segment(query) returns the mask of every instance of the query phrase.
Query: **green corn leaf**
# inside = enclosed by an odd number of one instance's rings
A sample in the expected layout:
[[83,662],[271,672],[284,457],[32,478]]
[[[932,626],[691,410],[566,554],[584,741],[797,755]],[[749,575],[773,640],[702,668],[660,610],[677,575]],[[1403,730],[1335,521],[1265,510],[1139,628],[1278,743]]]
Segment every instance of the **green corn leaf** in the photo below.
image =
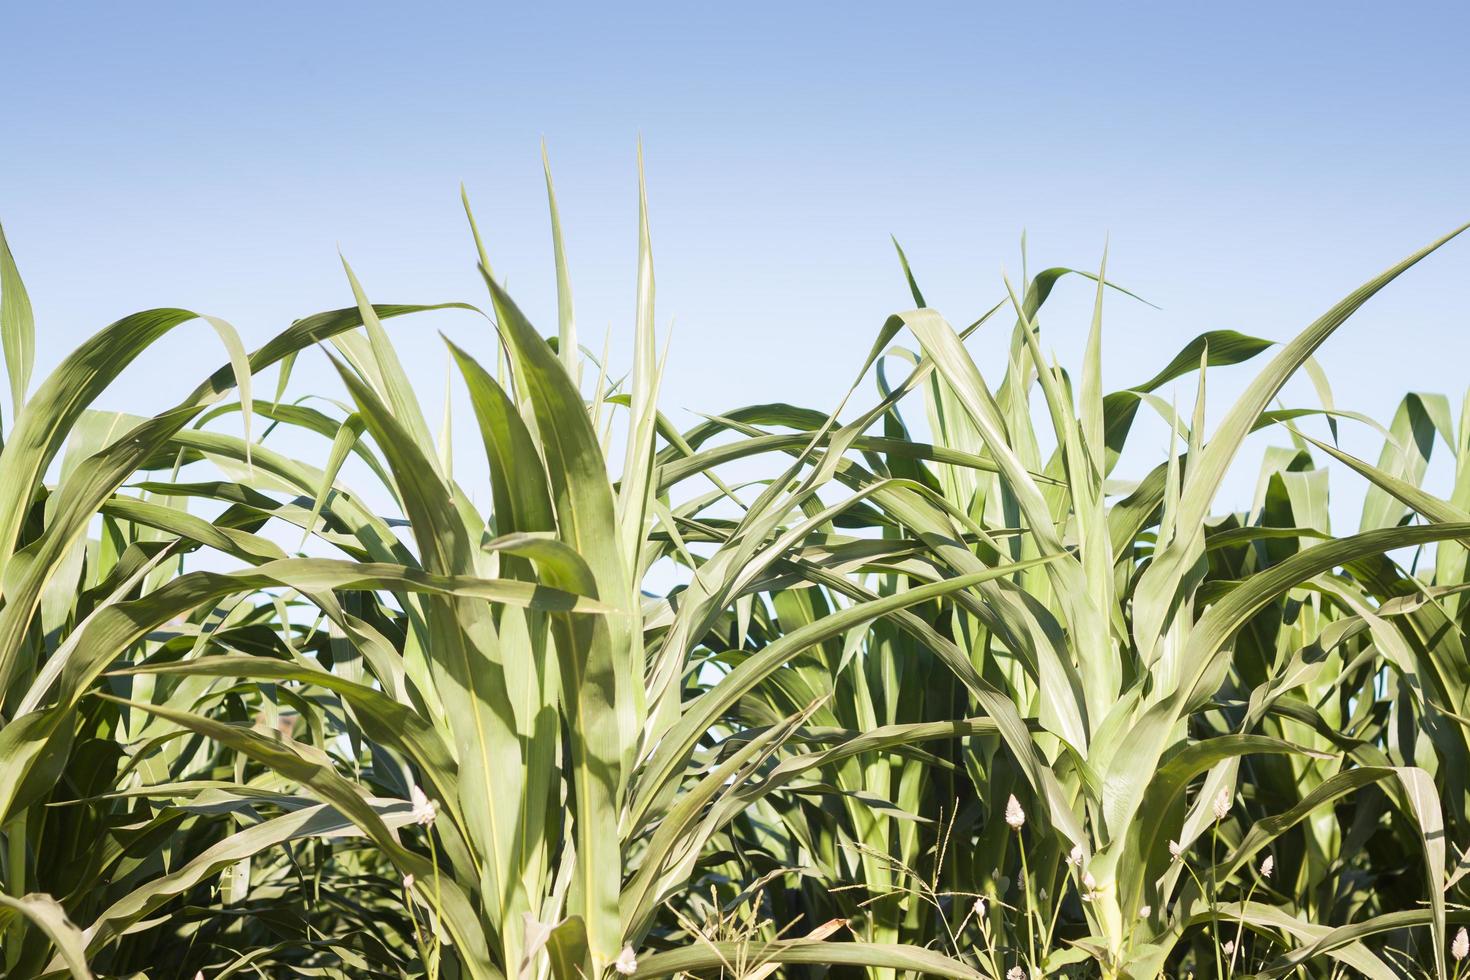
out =
[[34,363],[35,349],[35,329],[32,307],[3,230],[0,225],[0,333],[11,393],[14,418],[18,419],[21,413]]
[[[32,893],[18,898],[0,893],[0,912],[7,911],[25,918],[42,931],[57,949],[59,958],[71,975],[78,980],[91,980],[94,975],[88,967],[83,934],[70,922],[61,904],[49,895]],[[0,929],[9,926],[0,915]]]

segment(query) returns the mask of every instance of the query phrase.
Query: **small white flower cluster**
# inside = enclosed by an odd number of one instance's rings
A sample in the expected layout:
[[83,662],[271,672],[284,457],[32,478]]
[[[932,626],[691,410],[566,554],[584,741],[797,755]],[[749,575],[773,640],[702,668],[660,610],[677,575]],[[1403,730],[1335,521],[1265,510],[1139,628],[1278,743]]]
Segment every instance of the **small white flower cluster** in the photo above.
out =
[[1461,927],[1456,933],[1451,946],[1451,953],[1456,961],[1464,961],[1470,954],[1470,934],[1465,927]]
[[1009,969],[1006,975],[1006,980],[1025,980],[1026,975],[1022,967],[1018,965]]
[[1096,881],[1092,874],[1084,869],[1084,863],[1085,855],[1080,845],[1074,845],[1069,852],[1066,861],[1069,866],[1076,867],[1082,872],[1081,877],[1082,892],[1081,899],[1085,902],[1091,902],[1096,889]]
[[432,826],[437,816],[439,805],[437,801],[429,799],[419,786],[413,785],[410,791],[410,801],[412,808],[411,817],[414,823],[423,826]]
[[638,967],[635,953],[631,945],[626,944],[613,964],[615,970],[621,975],[630,976],[636,972]]
[[1025,822],[1025,813],[1015,795],[1009,795],[1004,815],[1005,821],[1013,830],[1018,831],[1022,828]]
[[1231,794],[1226,790],[1222,788],[1213,803],[1213,816],[1217,822],[1224,821],[1229,814],[1231,807]]

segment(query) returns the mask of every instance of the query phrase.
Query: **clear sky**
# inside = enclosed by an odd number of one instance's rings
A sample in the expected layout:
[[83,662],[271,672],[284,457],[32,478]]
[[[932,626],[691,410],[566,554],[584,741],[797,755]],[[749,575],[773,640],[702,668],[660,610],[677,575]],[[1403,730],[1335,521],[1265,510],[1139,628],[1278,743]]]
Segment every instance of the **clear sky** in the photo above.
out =
[[[1109,240],[1111,277],[1162,307],[1110,301],[1105,377],[1115,387],[1145,378],[1200,330],[1228,327],[1278,340],[1289,337],[1356,284],[1470,216],[1470,8],[1461,3],[627,4],[81,2],[8,4],[0,15],[0,213],[37,310],[37,379],[82,338],[134,309],[172,304],[228,318],[253,347],[300,315],[351,303],[335,252],[340,245],[376,302],[425,302],[482,297],[457,197],[461,180],[470,190],[497,269],[545,332],[554,329],[553,279],[538,147],[546,139],[556,176],[583,340],[627,339],[632,317],[636,228],[635,140],[645,141],[661,329],[675,326],[665,408],[713,411],[775,398],[830,408],[887,314],[911,305],[887,236],[902,241],[931,303],[960,325],[1003,296],[1001,269],[1019,274],[1019,235],[1027,231],[1031,264],[1094,267]],[[1470,238],[1414,270],[1340,332],[1321,355],[1341,405],[1387,419],[1404,390],[1445,391],[1458,409],[1470,372]],[[195,324],[140,362],[105,399],[111,408],[159,410],[223,358],[207,326]],[[486,352],[475,322],[442,315],[393,327],[412,371],[437,393],[444,373],[438,327]],[[1044,329],[1064,362],[1079,355],[1090,294],[1081,284],[1062,290]],[[981,340],[982,370],[1001,373]]]

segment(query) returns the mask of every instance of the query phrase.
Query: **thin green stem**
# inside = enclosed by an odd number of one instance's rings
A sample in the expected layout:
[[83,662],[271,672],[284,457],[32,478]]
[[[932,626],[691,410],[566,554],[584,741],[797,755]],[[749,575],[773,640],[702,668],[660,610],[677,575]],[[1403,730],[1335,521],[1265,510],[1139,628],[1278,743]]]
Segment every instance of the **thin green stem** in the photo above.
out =
[[1235,956],[1240,950],[1243,938],[1244,906],[1250,902],[1258,883],[1253,881],[1241,909],[1241,913],[1237,918],[1237,931],[1230,955],[1227,975],[1233,975]]
[[[437,847],[436,838],[431,829],[428,835],[429,839],[434,882],[434,890],[435,914],[439,915],[438,909],[442,909],[442,895],[440,870],[437,859]],[[438,980],[441,950],[439,940],[438,921],[436,927],[434,935],[434,952],[430,975],[431,980]]]
[[[1044,957],[1049,955],[1055,933],[1055,929],[1058,922],[1062,896],[1060,894],[1052,898],[1053,909],[1044,940],[1042,952]],[[1075,885],[1080,899],[1081,895],[1081,864],[1076,867]],[[1071,876],[1063,879],[1063,889],[1065,889],[1066,881],[1071,880]]]
[[1020,851],[1026,901],[1026,929],[1027,941],[1030,955],[1029,961],[1033,974],[1037,967],[1037,957],[1035,915],[1035,904],[1034,885],[1030,876],[1024,837],[1018,829],[1017,836]]
[[1215,857],[1218,852],[1219,823],[1217,819],[1212,826],[1212,845],[1209,868],[1210,901],[1212,928],[1212,942],[1216,967],[1216,976],[1224,977],[1221,942],[1219,928],[1218,897],[1218,884]]

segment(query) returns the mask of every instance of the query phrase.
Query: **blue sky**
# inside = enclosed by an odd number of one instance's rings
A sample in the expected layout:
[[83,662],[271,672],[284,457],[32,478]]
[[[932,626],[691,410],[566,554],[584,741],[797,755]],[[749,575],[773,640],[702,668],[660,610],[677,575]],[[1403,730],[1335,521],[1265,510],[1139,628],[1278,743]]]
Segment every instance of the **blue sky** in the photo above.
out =
[[[1019,235],[1027,231],[1031,264],[1094,267],[1109,240],[1111,276],[1162,307],[1109,303],[1105,378],[1117,387],[1149,376],[1195,333],[1223,326],[1284,340],[1364,279],[1470,216],[1470,13],[1463,4],[1294,3],[1045,5],[145,3],[12,4],[3,15],[7,54],[0,62],[0,213],[37,310],[39,376],[82,338],[133,309],[175,304],[230,319],[253,346],[298,316],[351,302],[335,252],[340,246],[377,302],[480,299],[457,193],[467,184],[498,271],[544,330],[554,327],[553,279],[538,147],[546,139],[557,182],[583,339],[627,338],[632,316],[636,223],[635,140],[645,141],[661,329],[673,324],[674,346],[663,405],[678,417],[776,398],[829,408],[888,313],[910,305],[888,237],[902,241],[931,303],[958,325],[1004,296],[1000,273],[1019,274]],[[1470,314],[1470,239],[1427,261],[1348,324],[1321,354],[1341,404],[1387,420],[1402,392],[1417,388],[1464,396]],[[105,400],[110,408],[159,410],[223,358],[203,323],[187,328],[133,368]],[[435,328],[488,352],[476,322],[444,314],[393,328],[412,371],[436,392],[444,374]],[[1064,362],[1079,355],[1091,295],[1080,285],[1061,291],[1043,328]],[[998,376],[999,331],[974,346],[988,375]],[[1211,385],[1217,412],[1242,373]]]

